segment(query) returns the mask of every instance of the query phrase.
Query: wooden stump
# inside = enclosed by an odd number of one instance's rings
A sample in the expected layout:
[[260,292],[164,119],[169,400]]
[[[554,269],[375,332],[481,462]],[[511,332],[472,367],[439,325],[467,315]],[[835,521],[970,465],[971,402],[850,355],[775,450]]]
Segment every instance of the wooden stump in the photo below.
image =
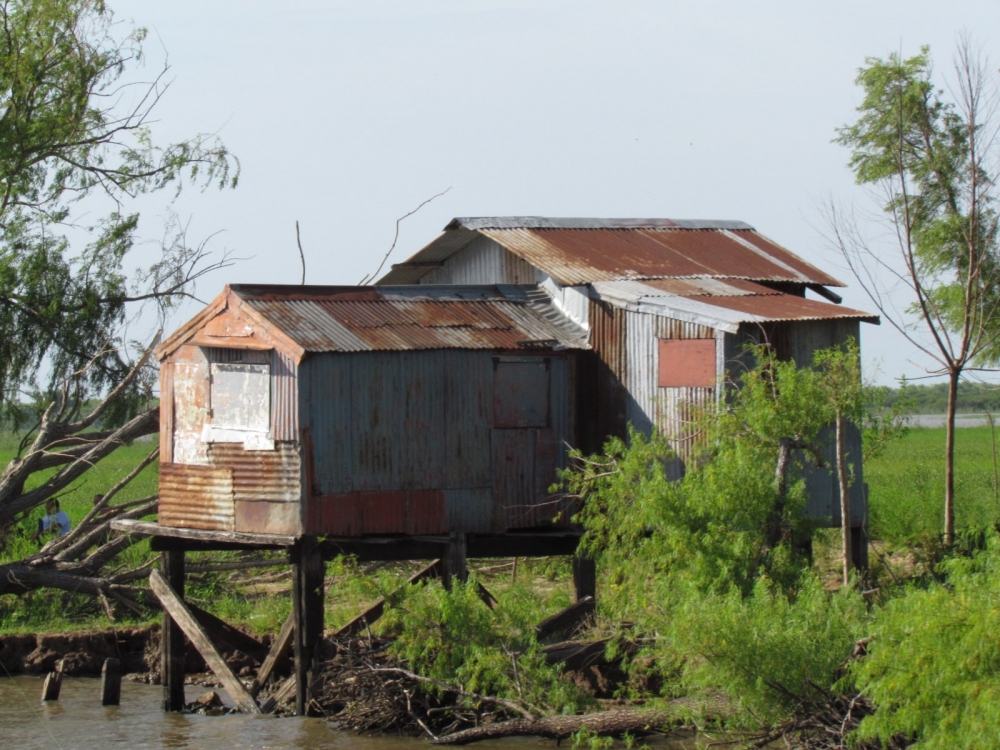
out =
[[121,673],[119,660],[115,658],[106,659],[102,668],[101,686],[102,702],[102,706],[116,706],[120,704],[121,686]]
[[60,695],[64,661],[59,661],[56,666],[56,670],[47,674],[43,685],[42,701],[57,701]]
[[315,537],[306,536],[301,539],[299,547],[292,554],[293,578],[293,615],[295,620],[294,639],[296,694],[296,715],[305,715],[312,697],[309,693],[310,674],[324,627],[324,584],[325,564],[318,541]]
[[451,533],[446,548],[445,554],[442,559],[443,576],[442,581],[446,588],[450,588],[452,580],[466,581],[468,577],[467,556],[467,536],[463,533]]

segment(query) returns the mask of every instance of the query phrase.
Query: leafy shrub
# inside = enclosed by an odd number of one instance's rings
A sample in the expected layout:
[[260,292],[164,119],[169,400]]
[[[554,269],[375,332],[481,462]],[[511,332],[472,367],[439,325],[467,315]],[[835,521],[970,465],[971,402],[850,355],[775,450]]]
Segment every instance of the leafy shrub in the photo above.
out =
[[396,637],[392,648],[416,673],[460,687],[466,691],[522,702],[528,706],[542,709],[541,713],[573,713],[594,702],[571,682],[560,679],[559,671],[546,663],[533,633],[541,603],[529,589],[515,585],[500,595],[495,610],[488,609],[479,597],[475,582],[463,583],[456,581],[448,591],[437,582],[406,588],[401,599],[388,608],[383,618],[383,631]]
[[690,687],[724,692],[736,701],[740,718],[752,717],[753,723],[775,721],[791,713],[803,697],[817,697],[820,691],[829,689],[838,679],[838,671],[869,624],[865,602],[854,588],[846,587],[830,595],[815,576],[808,575],[796,596],[790,596],[765,577],[760,579],[748,598],[735,591],[689,600],[675,612],[668,635],[676,652],[685,654],[684,683]]
[[869,655],[854,666],[851,673],[858,687],[872,699],[877,711],[860,725],[859,737],[886,741],[898,734],[919,739],[917,746],[928,750],[998,746],[1000,738],[1000,638],[1000,539],[992,534],[986,549],[970,558],[956,557],[942,564],[948,580],[945,584],[933,583],[926,589],[913,588],[905,595],[890,601],[877,616]]

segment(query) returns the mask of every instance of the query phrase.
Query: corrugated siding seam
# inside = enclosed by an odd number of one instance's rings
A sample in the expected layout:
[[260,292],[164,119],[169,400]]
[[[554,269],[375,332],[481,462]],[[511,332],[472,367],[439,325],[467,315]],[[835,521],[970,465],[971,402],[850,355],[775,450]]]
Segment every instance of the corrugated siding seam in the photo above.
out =
[[481,237],[455,255],[445,261],[443,266],[428,273],[420,279],[420,284],[528,284],[534,282],[534,267],[493,240]]
[[263,500],[275,502],[300,502],[302,497],[301,486],[302,461],[297,444],[276,443],[274,451],[247,451],[240,444],[219,443],[210,445],[208,449],[208,460],[211,466],[232,470],[232,482],[235,500]]
[[297,442],[299,438],[297,364],[292,358],[275,349],[271,351],[271,435],[275,441]]

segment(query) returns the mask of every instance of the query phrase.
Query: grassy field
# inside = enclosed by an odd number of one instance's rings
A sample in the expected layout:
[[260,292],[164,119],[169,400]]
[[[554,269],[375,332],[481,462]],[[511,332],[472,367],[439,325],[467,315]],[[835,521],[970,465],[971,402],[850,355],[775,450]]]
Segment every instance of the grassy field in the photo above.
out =
[[[901,545],[918,536],[941,534],[943,524],[945,428],[921,428],[911,430],[905,437],[889,446],[884,454],[866,463],[865,478],[869,485],[870,527],[873,538]],[[956,523],[958,527],[991,525],[1000,520],[1000,509],[995,496],[992,443],[989,427],[957,429],[955,455]]]

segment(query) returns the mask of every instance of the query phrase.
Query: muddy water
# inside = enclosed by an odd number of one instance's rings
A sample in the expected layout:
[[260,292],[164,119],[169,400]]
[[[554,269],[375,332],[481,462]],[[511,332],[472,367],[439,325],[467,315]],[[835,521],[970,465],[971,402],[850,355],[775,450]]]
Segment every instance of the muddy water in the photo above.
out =
[[[0,747],[22,750],[112,750],[119,748],[134,750],[188,748],[192,750],[373,750],[430,750],[431,746],[423,738],[369,737],[331,730],[322,719],[258,717],[231,715],[218,717],[184,714],[165,714],[160,709],[163,688],[124,681],[122,685],[121,705],[117,707],[100,707],[100,680],[84,678],[64,678],[59,702],[41,703],[42,678],[28,676],[4,677],[0,678]],[[535,748],[555,748],[555,744],[527,737],[472,745],[477,750],[529,750]],[[679,750],[696,747],[693,743],[681,740],[655,742],[660,749]],[[187,696],[190,701],[206,689],[191,685]]]

